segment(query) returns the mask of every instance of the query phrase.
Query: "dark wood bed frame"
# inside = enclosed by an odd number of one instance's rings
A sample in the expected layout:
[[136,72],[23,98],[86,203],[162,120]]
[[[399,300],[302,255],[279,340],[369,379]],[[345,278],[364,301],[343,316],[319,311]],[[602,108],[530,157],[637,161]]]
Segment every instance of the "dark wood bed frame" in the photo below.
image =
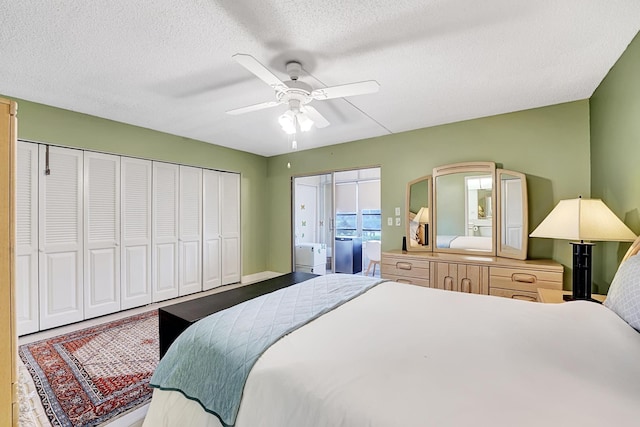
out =
[[263,295],[318,276],[314,274],[301,272],[293,272],[281,276],[247,285],[164,307],[158,310],[159,322],[159,332],[160,358],[162,358],[175,339],[189,326],[199,320],[209,315],[262,295]]

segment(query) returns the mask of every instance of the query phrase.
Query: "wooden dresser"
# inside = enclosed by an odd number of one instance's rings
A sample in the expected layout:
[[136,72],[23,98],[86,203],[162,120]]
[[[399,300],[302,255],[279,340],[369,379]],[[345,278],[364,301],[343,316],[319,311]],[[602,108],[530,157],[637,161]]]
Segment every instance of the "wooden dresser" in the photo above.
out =
[[381,268],[382,277],[391,280],[428,287],[462,292],[484,294],[531,301],[538,301],[537,288],[543,288],[561,290],[563,281],[563,266],[552,260],[519,260],[488,256],[478,256],[430,252],[406,252],[395,250],[382,253]]

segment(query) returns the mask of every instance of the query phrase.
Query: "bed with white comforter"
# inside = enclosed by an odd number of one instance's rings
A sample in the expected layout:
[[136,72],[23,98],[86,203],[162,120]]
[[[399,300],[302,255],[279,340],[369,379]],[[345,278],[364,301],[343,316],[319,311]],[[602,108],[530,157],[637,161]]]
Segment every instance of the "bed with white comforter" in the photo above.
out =
[[[465,294],[391,282],[384,282],[278,340],[257,361],[248,375],[235,425],[239,427],[303,427],[472,426],[640,426],[640,334],[605,306],[589,302],[574,302],[562,304],[541,304],[482,295]],[[218,417],[204,411],[199,403],[185,398],[180,392],[155,389],[144,426],[222,426]]]

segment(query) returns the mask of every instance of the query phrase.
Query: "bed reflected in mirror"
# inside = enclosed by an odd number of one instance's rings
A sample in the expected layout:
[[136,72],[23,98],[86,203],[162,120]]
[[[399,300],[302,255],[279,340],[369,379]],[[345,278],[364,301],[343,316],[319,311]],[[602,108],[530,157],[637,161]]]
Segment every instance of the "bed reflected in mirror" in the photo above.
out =
[[495,188],[494,184],[495,164],[488,162],[449,165],[434,170],[435,246],[434,250],[444,252],[480,253],[495,254],[494,238],[495,234]]

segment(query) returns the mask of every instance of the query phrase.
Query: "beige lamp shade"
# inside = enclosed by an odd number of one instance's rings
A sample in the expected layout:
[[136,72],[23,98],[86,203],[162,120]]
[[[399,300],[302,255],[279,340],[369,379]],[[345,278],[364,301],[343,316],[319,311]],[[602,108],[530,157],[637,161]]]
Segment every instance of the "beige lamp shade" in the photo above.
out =
[[414,220],[421,224],[425,223],[429,223],[429,208],[425,207],[421,207],[416,216]]
[[580,241],[634,241],[637,237],[603,202],[599,199],[586,199],[579,198],[560,201],[539,226],[531,233],[529,237],[549,238]]

